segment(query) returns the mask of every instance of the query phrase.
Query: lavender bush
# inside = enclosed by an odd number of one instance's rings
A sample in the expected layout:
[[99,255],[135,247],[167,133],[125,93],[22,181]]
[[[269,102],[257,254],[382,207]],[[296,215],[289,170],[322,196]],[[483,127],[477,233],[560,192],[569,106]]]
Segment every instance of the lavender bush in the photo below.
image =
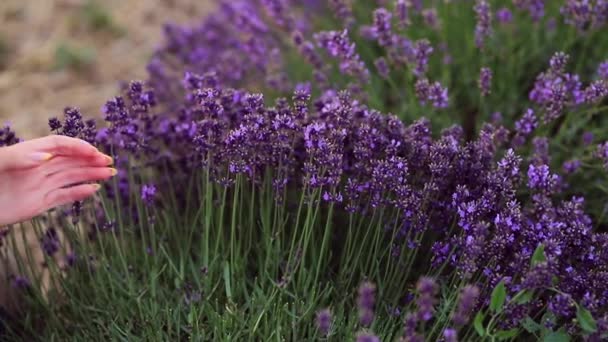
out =
[[[39,219],[37,224],[62,228],[71,234],[67,276],[48,262],[66,300],[58,304],[41,301],[34,286],[27,286],[34,309],[17,333],[30,338],[257,340],[457,341],[542,339],[549,341],[576,339],[601,340],[608,335],[608,283],[604,203],[608,145],[605,131],[608,42],[600,38],[608,25],[608,5],[603,1],[380,1],[375,2],[262,0],[258,1],[220,1],[218,11],[197,26],[166,25],[164,42],[148,63],[149,80],[123,84],[122,94],[102,106],[104,124],[84,119],[78,109],[67,107],[63,116],[48,120],[52,132],[88,140],[115,157],[119,173],[94,203],[77,203],[63,213]],[[18,142],[7,127],[0,132],[2,145]],[[43,242],[51,257],[60,247],[45,234]],[[31,322],[45,321],[43,332]]]

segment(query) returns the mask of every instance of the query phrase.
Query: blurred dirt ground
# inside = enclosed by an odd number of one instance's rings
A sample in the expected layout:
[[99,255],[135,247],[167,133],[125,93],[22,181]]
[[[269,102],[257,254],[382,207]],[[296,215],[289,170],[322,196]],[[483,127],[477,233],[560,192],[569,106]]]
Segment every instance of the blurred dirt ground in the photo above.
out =
[[61,114],[64,106],[78,106],[85,115],[99,115],[100,108],[106,100],[117,94],[118,82],[144,78],[146,61],[156,46],[162,41],[162,23],[169,21],[184,23],[200,20],[213,4],[213,0],[0,0],[0,125],[9,121],[22,139],[48,134],[47,118]]

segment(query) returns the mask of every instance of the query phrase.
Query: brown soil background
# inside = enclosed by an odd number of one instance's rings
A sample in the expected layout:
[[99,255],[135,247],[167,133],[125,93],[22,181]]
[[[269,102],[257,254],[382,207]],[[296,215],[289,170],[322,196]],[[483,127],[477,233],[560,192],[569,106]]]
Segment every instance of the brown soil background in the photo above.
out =
[[[162,42],[162,24],[168,21],[186,23],[200,21],[213,5],[212,0],[0,0],[0,125],[9,121],[21,138],[31,138],[49,133],[47,122],[49,117],[61,115],[64,106],[78,106],[86,116],[99,115],[101,107],[106,100],[116,95],[119,82],[144,78],[146,62],[155,47]],[[73,59],[66,57],[66,50],[84,57]]]

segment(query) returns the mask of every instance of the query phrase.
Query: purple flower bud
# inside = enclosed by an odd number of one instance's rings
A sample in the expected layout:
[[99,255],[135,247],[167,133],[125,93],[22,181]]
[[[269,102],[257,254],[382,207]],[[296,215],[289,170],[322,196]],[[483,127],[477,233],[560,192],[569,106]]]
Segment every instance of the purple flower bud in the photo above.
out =
[[491,11],[489,3],[485,0],[476,0],[474,8],[477,18],[477,22],[475,30],[475,41],[478,48],[483,47],[485,38],[490,36],[492,33],[491,22],[492,24],[492,18]]
[[380,338],[372,334],[366,333],[358,333],[356,338],[356,342],[380,342]]
[[142,186],[141,191],[141,198],[143,201],[147,206],[151,206],[154,202],[156,195],[157,190],[154,184],[146,184]]
[[389,11],[384,8],[379,8],[374,11],[373,16],[374,19],[373,24],[375,37],[376,37],[380,46],[389,47],[393,44],[392,35],[391,23],[392,15]]
[[597,71],[597,74],[599,78],[604,80],[607,81],[608,81],[608,60],[605,61],[599,64]]
[[457,307],[452,316],[452,320],[456,325],[461,326],[466,325],[469,321],[472,312],[475,307],[478,298],[480,293],[479,288],[471,285],[466,285],[462,290],[459,297]]
[[592,144],[594,139],[594,135],[592,132],[588,131],[587,131],[583,133],[582,138],[583,145],[588,146]]
[[418,310],[417,313],[418,319],[422,321],[429,321],[433,316],[435,311],[434,307],[437,302],[436,296],[437,296],[439,289],[436,283],[432,278],[426,277],[422,277],[418,282],[416,288],[418,295],[418,297],[416,301]]
[[570,174],[574,173],[580,168],[581,164],[580,160],[576,159],[575,159],[564,162],[562,167],[564,171],[566,174]]
[[370,282],[365,282],[360,285],[358,292],[358,298],[357,302],[359,310],[359,318],[361,326],[369,326],[372,322],[374,317],[375,297],[375,292],[376,288],[374,284]]
[[507,24],[511,22],[513,18],[512,12],[508,9],[508,8],[504,7],[499,9],[496,13],[496,17],[499,23],[503,24]]
[[446,342],[457,342],[458,340],[458,335],[456,330],[451,328],[447,328],[449,329],[444,330],[443,334],[444,340]]
[[331,313],[329,309],[321,309],[323,310],[319,310],[316,314],[316,324],[317,328],[322,335],[325,336],[329,333],[331,327],[332,317]]
[[388,79],[389,75],[389,68],[385,58],[383,57],[379,57],[374,63],[378,72],[378,73],[382,78],[387,79]]
[[486,67],[482,67],[480,71],[480,73],[478,83],[480,90],[482,96],[486,96],[490,94],[491,93],[492,71],[491,69]]

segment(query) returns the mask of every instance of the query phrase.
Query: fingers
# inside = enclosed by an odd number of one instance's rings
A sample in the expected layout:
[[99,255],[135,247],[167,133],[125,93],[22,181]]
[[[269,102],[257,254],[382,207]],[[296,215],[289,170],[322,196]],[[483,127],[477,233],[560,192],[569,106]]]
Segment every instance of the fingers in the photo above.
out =
[[81,158],[93,157],[100,153],[95,147],[83,140],[64,136],[54,135],[26,141],[7,147],[0,148],[0,169],[24,169],[36,167],[49,161],[56,156],[67,156]]
[[61,188],[50,191],[45,197],[46,208],[51,208],[71,203],[77,201],[83,200],[91,196],[100,189],[100,184],[84,184],[66,188]]
[[116,169],[104,167],[80,167],[82,168],[65,169],[48,176],[45,181],[45,189],[56,189],[80,183],[105,180],[113,176],[117,173]]
[[59,135],[51,135],[46,137],[30,140],[24,143],[30,143],[32,149],[43,152],[50,153],[53,155],[72,156],[76,157],[81,156],[81,157],[92,156],[99,152],[97,148],[83,140]]
[[41,166],[41,171],[45,175],[50,175],[64,170],[81,168],[86,167],[102,167],[112,165],[112,158],[102,153],[98,153],[92,157],[74,158],[75,157],[60,156],[54,157],[50,160]]

